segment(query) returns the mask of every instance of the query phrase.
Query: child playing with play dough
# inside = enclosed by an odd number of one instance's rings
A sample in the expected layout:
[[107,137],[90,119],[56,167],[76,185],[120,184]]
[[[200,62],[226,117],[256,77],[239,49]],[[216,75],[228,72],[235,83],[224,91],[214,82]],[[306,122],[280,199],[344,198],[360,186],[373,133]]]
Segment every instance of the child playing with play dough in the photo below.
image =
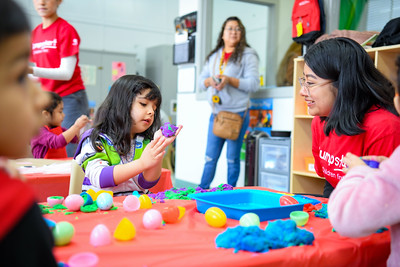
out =
[[[379,229],[390,224],[391,238],[391,253],[387,262],[387,266],[399,266],[400,262],[400,214],[399,210],[400,202],[400,146],[398,146],[389,158],[382,156],[366,156],[361,158],[351,153],[347,153],[342,161],[348,166],[347,173],[334,190],[330,197],[328,205],[328,211],[329,217],[334,228],[339,234],[352,237],[357,237],[366,236],[375,232]],[[398,92],[400,85],[400,56],[396,62],[399,68],[397,92],[394,98],[394,104],[397,110],[400,114],[400,98]],[[362,159],[378,161],[379,165],[378,169],[373,169],[367,166]]]
[[28,20],[20,7],[13,0],[0,0],[0,7],[0,135],[0,257],[2,261],[1,266],[58,266],[52,252],[54,242],[52,234],[41,214],[41,210],[35,202],[35,195],[31,187],[21,181],[17,171],[9,167],[8,158],[18,158],[26,156],[29,142],[40,126],[40,112],[47,101],[47,95],[39,88],[34,86],[27,78],[30,47],[30,30]]
[[174,135],[168,137],[163,135],[160,128],[160,116],[161,92],[153,82],[141,76],[135,75],[125,75],[118,79],[112,86],[108,95],[97,111],[92,128],[83,134],[75,156],[76,162],[81,165],[85,173],[82,190],[92,189],[96,191],[102,190],[111,190],[117,195],[130,194],[134,191],[143,191],[156,185],[161,174],[162,160],[167,146],[173,142],[183,126],[178,126]]
[[61,158],[67,158],[66,145],[71,142],[74,143],[78,143],[79,139],[78,138],[81,129],[85,127],[89,121],[88,117],[82,114],[68,130],[62,127],[61,126],[65,116],[63,109],[63,100],[57,93],[51,92],[47,92],[50,96],[51,100],[50,104],[42,111],[42,115],[46,124],[40,129],[40,133],[31,140],[31,147],[32,153],[35,158],[44,158],[48,159]]

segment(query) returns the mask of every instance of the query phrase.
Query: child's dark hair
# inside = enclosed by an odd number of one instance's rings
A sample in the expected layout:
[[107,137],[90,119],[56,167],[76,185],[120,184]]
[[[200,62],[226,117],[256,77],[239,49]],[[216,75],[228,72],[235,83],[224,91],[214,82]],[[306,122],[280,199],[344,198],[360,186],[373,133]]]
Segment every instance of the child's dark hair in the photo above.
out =
[[90,136],[90,139],[94,148],[100,153],[95,143],[98,138],[100,133],[107,134],[114,142],[116,151],[121,155],[125,155],[131,150],[131,128],[133,123],[134,123],[131,117],[131,108],[136,96],[145,90],[150,88],[150,92],[144,97],[151,101],[156,100],[156,109],[154,115],[154,123],[144,132],[140,134],[146,139],[152,139],[154,134],[160,127],[160,108],[162,99],[160,89],[150,80],[138,75],[126,75],[119,78],[112,86],[106,98],[97,111],[95,116],[93,130]]
[[48,92],[49,96],[50,94],[50,99],[51,99],[49,104],[44,110],[48,111],[51,115],[52,115],[55,108],[61,103],[62,103],[62,99],[57,93],[53,92]]
[[30,28],[29,23],[25,14],[18,4],[11,0],[1,0],[0,3],[0,42],[12,35],[26,32],[30,33]]

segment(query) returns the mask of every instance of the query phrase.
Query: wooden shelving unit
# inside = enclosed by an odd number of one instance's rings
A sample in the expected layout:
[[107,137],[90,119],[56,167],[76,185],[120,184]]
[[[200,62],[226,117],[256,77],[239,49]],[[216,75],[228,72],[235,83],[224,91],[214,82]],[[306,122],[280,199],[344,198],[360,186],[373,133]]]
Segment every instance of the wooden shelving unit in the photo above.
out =
[[[322,194],[325,182],[325,178],[319,177],[315,172],[311,172],[306,169],[305,157],[312,157],[312,147],[311,124],[313,117],[308,114],[307,107],[305,103],[304,98],[299,95],[300,87],[298,78],[303,76],[304,61],[302,57],[294,60],[293,94],[294,100],[294,125],[292,135],[291,170],[290,177],[290,193]],[[394,85],[397,84],[397,76],[396,72],[397,68],[395,64],[397,58],[400,54],[400,45],[382,47],[365,49],[374,61],[375,65]]]

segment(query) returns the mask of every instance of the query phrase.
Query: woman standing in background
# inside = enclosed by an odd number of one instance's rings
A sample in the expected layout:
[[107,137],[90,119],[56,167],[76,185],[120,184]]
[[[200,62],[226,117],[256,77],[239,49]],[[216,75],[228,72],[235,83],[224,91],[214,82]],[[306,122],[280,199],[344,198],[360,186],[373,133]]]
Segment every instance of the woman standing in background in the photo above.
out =
[[[80,38],[75,28],[66,21],[57,15],[57,9],[63,0],[33,0],[34,7],[39,15],[42,19],[42,23],[35,28],[32,32],[32,46],[31,61],[35,63],[35,67],[30,68],[30,73],[39,78],[41,84],[44,90],[55,92],[61,96],[64,104],[64,108],[65,118],[62,124],[63,128],[70,128],[81,115],[88,115],[88,101],[84,85],[81,76],[81,71],[78,65],[79,61],[79,50]],[[74,155],[76,148],[76,144],[69,144],[67,147],[67,153],[70,158]]]
[[[207,57],[204,67],[199,79],[201,90],[207,90],[207,98],[210,104],[213,108],[209,121],[208,135],[206,153],[206,161],[201,180],[200,187],[205,189],[209,188],[211,183],[214,178],[217,164],[220,155],[225,141],[227,141],[228,185],[236,186],[240,171],[240,152],[244,135],[249,123],[249,114],[247,110],[249,99],[249,93],[259,90],[259,60],[256,51],[247,45],[245,28],[239,18],[235,17],[229,17],[224,22],[221,29],[216,46]],[[235,140],[227,140],[214,135],[213,130],[213,126],[214,116],[220,111],[230,111],[238,114],[243,118],[243,122],[239,137]]]

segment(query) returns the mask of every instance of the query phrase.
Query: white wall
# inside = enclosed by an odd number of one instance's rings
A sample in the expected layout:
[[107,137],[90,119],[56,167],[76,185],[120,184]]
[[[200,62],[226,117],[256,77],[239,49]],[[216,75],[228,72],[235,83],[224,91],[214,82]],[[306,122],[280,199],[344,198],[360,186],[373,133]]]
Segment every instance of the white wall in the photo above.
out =
[[[66,20],[76,28],[81,38],[81,48],[90,50],[116,52],[136,54],[137,58],[136,66],[139,74],[144,75],[145,71],[146,48],[164,44],[173,44],[174,40],[174,19],[178,16],[179,8],[179,0],[117,0],[112,1],[108,0],[64,0],[58,10],[58,15]],[[33,27],[41,23],[41,19],[34,9],[32,0],[17,0],[29,15]]]

